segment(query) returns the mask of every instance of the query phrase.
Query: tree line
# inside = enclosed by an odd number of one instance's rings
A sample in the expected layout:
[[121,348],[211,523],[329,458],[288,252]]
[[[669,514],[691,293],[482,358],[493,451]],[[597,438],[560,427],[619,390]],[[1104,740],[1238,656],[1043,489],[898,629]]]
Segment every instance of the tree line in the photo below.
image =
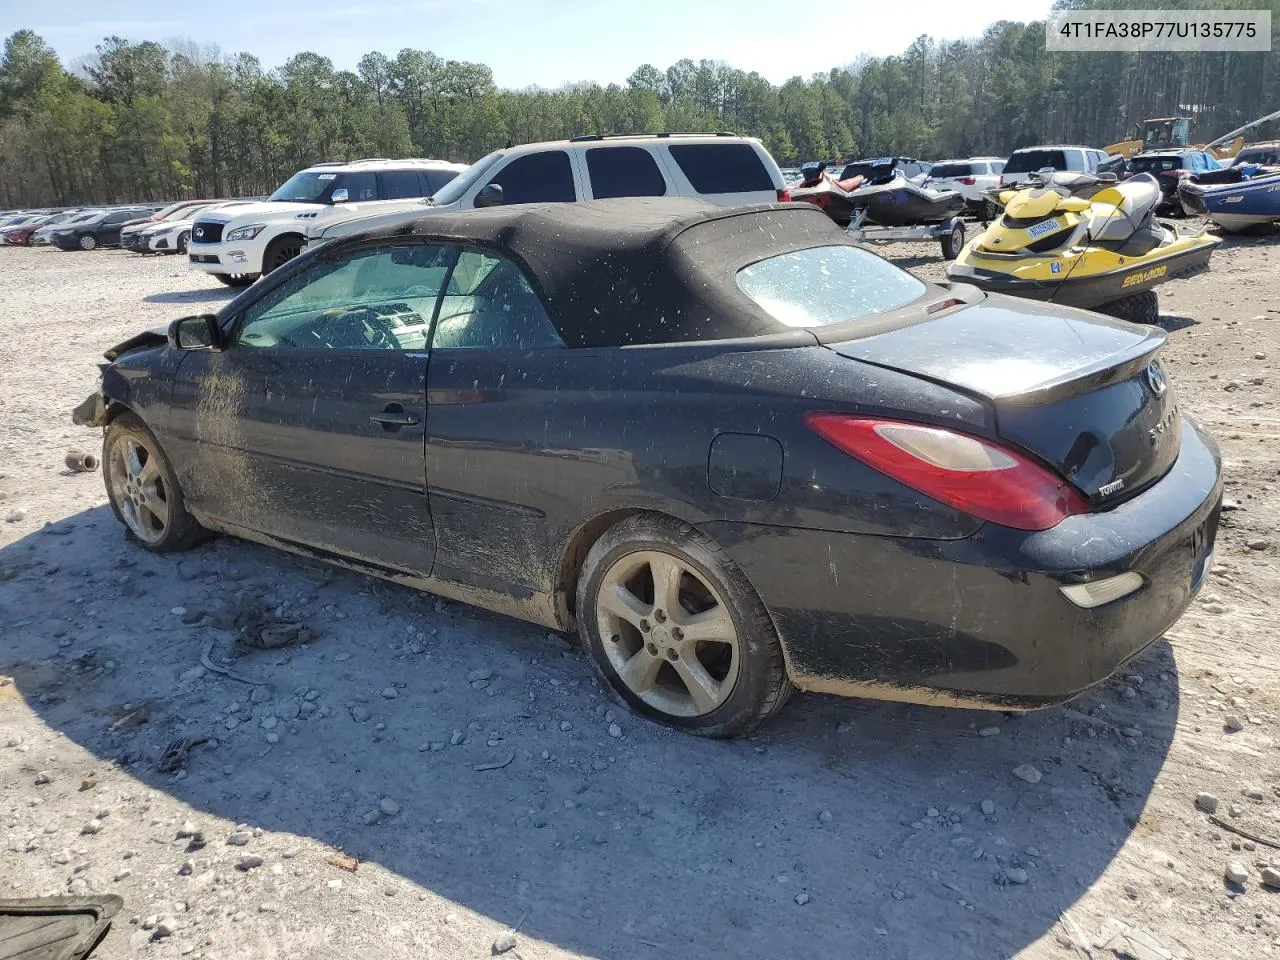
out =
[[[20,29],[6,39],[0,63],[0,207],[268,194],[296,170],[321,160],[417,156],[469,162],[502,145],[590,134],[727,130],[760,137],[780,163],[898,154],[933,159],[995,154],[1039,142],[1076,142],[1099,147],[1123,139],[1144,116],[1192,115],[1196,137],[1204,141],[1280,107],[1280,61],[1276,53],[1046,53],[1044,24],[1001,21],[975,39],[940,43],[922,35],[898,56],[870,57],[779,85],[719,61],[682,60],[663,69],[641,64],[622,85],[575,84],[559,89],[499,90],[489,67],[407,48],[392,56],[372,51],[350,71],[313,52],[301,52],[273,70],[248,53],[227,54],[191,43],[166,45],[110,37],[70,70],[35,32]],[[1273,24],[1280,25],[1280,0],[1228,0],[1231,6],[1272,9]],[[1125,0],[1122,6],[1194,6],[1189,0]],[[1116,6],[1116,0],[1058,0],[1061,8]]]

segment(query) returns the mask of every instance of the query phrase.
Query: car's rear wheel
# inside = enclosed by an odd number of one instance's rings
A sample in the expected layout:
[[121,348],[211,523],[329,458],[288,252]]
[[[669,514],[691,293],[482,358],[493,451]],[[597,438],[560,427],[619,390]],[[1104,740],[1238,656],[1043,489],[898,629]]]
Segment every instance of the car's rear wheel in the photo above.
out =
[[1148,325],[1156,324],[1159,318],[1158,295],[1153,289],[1111,302],[1097,308],[1098,312],[1129,322]]
[[212,274],[221,283],[227,286],[235,288],[246,287],[252,284],[258,277],[258,275],[252,274]]
[[92,235],[87,234],[80,237],[78,243],[80,249],[88,251],[96,248],[98,244],[96,238]]
[[596,542],[584,562],[576,595],[579,632],[599,674],[611,690],[635,712],[658,722],[696,735],[725,738],[747,733],[772,716],[783,705],[791,690],[779,639],[764,605],[744,575],[714,542],[689,525],[663,517],[639,514],[615,525]]
[[263,272],[264,276],[283,266],[300,254],[302,250],[303,239],[295,235],[286,235],[277,238],[270,243],[266,249],[263,260]]
[[102,460],[104,479],[112,509],[131,537],[147,549],[159,553],[184,550],[199,542],[206,533],[186,508],[182,492],[173,470],[155,437],[135,414],[124,412],[110,423],[105,431]]

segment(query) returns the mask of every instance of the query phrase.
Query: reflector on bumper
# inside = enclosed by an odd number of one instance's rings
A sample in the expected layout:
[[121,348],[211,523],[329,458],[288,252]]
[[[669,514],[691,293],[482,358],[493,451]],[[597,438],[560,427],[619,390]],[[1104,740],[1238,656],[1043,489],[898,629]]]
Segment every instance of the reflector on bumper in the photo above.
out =
[[1060,591],[1065,597],[1078,606],[1087,609],[1095,608],[1122,598],[1135,592],[1143,586],[1144,581],[1141,575],[1131,570],[1122,574],[1102,580],[1079,584],[1060,586]]

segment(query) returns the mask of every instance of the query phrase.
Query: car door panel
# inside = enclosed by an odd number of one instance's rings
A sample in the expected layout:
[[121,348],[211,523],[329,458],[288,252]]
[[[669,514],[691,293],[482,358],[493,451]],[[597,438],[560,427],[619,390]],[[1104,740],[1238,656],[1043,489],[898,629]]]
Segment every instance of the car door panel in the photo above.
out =
[[[425,492],[423,435],[425,416],[426,354],[391,351],[260,351],[232,349],[226,351],[190,353],[180,368],[173,396],[174,410],[184,412],[181,433],[188,438],[189,455],[179,460],[180,480],[196,508],[230,524],[373,564],[424,575],[429,571],[434,539]],[[417,423],[389,427],[372,419],[390,409]]]
[[547,590],[547,498],[573,500],[572,474],[560,474],[561,460],[548,439],[566,352],[532,289],[512,262],[474,250],[461,252],[442,299],[433,335],[427,382],[427,488],[440,549],[434,575],[521,597]]
[[173,397],[179,453],[174,459],[194,509],[226,524],[420,577],[430,574],[435,544],[425,483],[426,335],[454,251],[407,238],[342,256],[334,264],[322,259],[288,276],[246,309],[233,344],[222,351],[190,351],[179,369]]

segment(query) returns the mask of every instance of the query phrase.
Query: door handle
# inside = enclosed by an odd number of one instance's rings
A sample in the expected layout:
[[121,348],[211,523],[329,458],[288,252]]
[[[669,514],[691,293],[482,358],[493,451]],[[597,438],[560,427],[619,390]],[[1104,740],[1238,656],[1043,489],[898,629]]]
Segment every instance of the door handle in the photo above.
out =
[[391,431],[406,426],[412,426],[420,423],[420,418],[413,414],[404,412],[402,405],[396,402],[386,404],[382,412],[371,416],[371,422],[381,424],[385,430]]

